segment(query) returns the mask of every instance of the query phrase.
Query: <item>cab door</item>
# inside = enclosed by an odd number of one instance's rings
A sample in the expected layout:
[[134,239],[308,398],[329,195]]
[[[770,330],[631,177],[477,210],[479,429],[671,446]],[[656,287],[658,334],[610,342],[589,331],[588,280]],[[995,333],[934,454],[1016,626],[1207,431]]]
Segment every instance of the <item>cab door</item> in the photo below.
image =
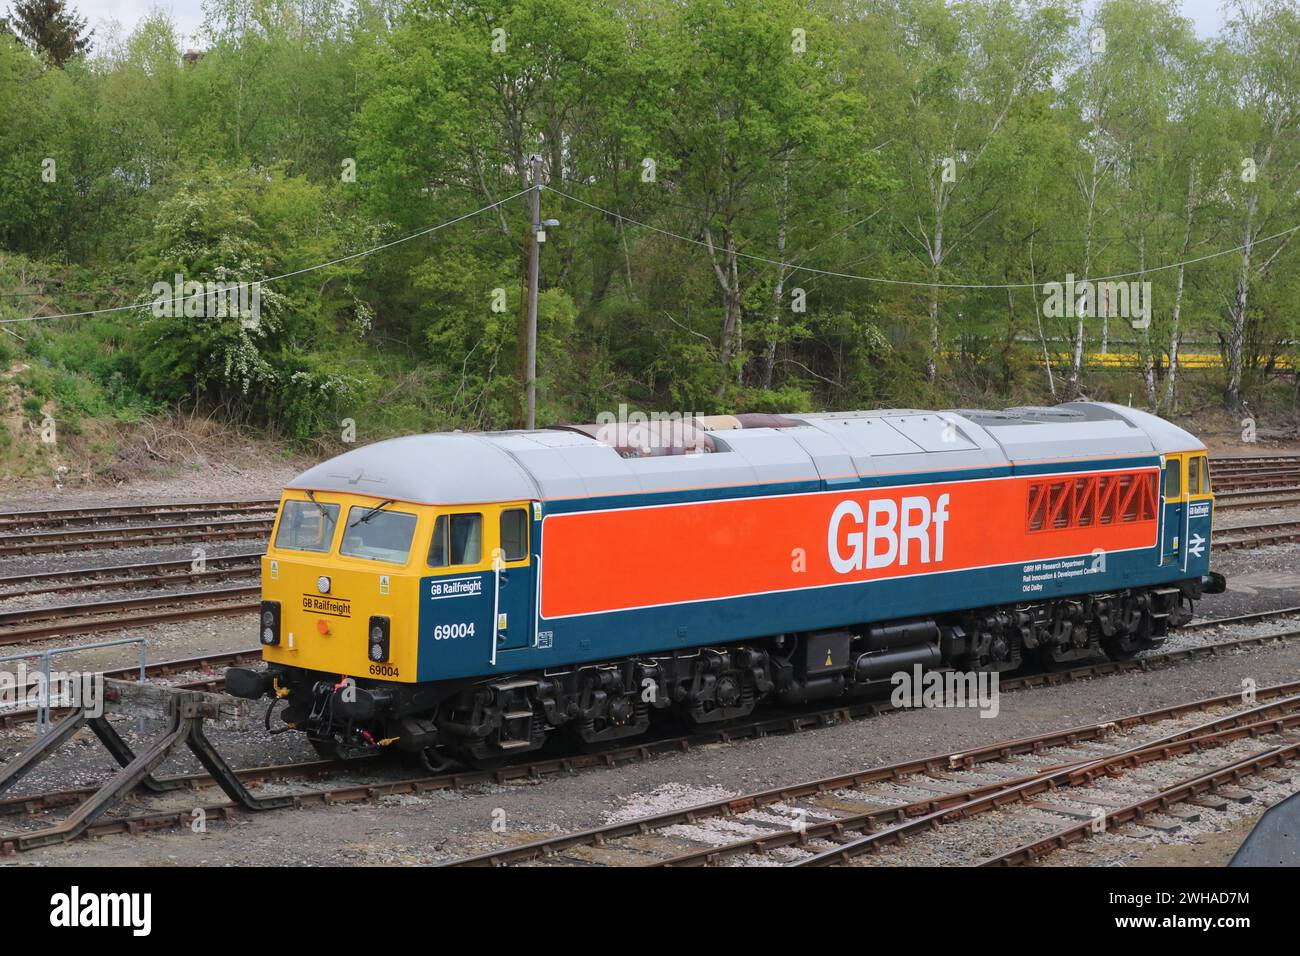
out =
[[495,592],[497,650],[501,651],[531,647],[534,636],[534,605],[536,590],[532,518],[532,502],[524,501],[495,507],[494,523],[495,543],[493,554],[493,585]]
[[420,680],[432,680],[476,674],[496,663],[497,646],[493,627],[497,579],[491,552],[495,545],[495,507],[474,505],[440,512],[434,521],[424,575],[421,579],[420,644]]
[[1166,455],[1164,470],[1164,526],[1162,548],[1164,566],[1181,566],[1183,562],[1187,511],[1185,464],[1184,455]]
[[1188,570],[1198,574],[1208,573],[1213,514],[1213,497],[1210,482],[1208,457],[1206,453],[1195,453],[1187,455],[1187,513],[1185,550],[1187,559],[1185,566]]

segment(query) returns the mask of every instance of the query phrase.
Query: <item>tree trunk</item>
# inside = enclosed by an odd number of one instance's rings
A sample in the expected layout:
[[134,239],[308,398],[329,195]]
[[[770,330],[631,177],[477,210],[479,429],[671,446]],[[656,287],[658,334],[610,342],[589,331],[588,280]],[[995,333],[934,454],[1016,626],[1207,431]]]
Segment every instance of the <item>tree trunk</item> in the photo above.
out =
[[[1164,400],[1166,411],[1173,412],[1177,407],[1176,379],[1178,367],[1178,356],[1181,332],[1180,328],[1181,304],[1184,290],[1185,272],[1185,265],[1180,265],[1177,272],[1176,289],[1171,319],[1169,354],[1169,363]],[[1194,202],[1197,178],[1194,170],[1190,176],[1186,203],[1184,240],[1179,256],[1180,263],[1186,259],[1191,240]]]
[[1257,194],[1253,192],[1248,202],[1246,224],[1243,237],[1243,245],[1234,298],[1229,308],[1229,327],[1226,345],[1227,350],[1228,380],[1224,397],[1225,407],[1234,413],[1241,411],[1242,361],[1252,253],[1255,235],[1254,222],[1257,209]]
[[703,232],[714,270],[722,294],[724,317],[719,355],[720,365],[720,379],[715,393],[718,398],[725,396],[729,380],[731,364],[736,354],[740,323],[740,297],[737,282],[736,250],[734,236],[728,226],[724,226],[724,240],[723,259],[719,260],[711,228],[706,225]]
[[[1150,324],[1153,317],[1150,301],[1145,301],[1145,326],[1142,330],[1142,374],[1148,409],[1153,413],[1157,411],[1158,402]],[[1139,236],[1139,272],[1145,269],[1145,235]]]
[[[773,305],[771,329],[767,345],[761,385],[765,389],[770,389],[773,383],[781,313],[786,272],[785,265],[777,266],[777,275],[773,290]],[[790,161],[788,151],[783,159],[781,190],[781,198],[778,218],[777,259],[784,264],[788,213],[789,171]]]
[[[1092,242],[1097,194],[1099,183],[1099,165],[1095,154],[1092,160],[1091,177],[1085,192],[1087,199],[1087,211],[1084,262],[1081,281],[1088,281],[1091,265]],[[1081,371],[1085,338],[1084,316],[1081,309],[1077,308],[1077,322],[1070,373],[1066,390],[1066,400],[1073,400],[1082,396]]]
[[[1036,303],[1035,310],[1038,337],[1043,355],[1044,366],[1048,382],[1050,393],[1054,403],[1057,399],[1057,393],[1051,359],[1043,327],[1042,316],[1043,308],[1041,303]],[[1029,252],[1030,262],[1030,276],[1032,283],[1037,281],[1033,252],[1033,241],[1031,236]],[[1034,290],[1037,299],[1037,291],[1036,286]]]
[[[738,271],[738,261],[734,241],[734,237],[729,234],[727,248],[730,270],[734,318],[733,325],[733,335],[732,354],[733,358],[743,354],[743,311],[741,305],[741,295]],[[743,385],[744,364],[742,360],[736,367],[736,385]]]
[[[937,379],[937,362],[940,350],[941,340],[939,320],[939,283],[944,254],[943,245],[943,204],[937,204],[935,209],[934,236],[929,246],[930,260],[931,265],[928,310],[930,329],[929,353],[927,360],[927,380],[932,383]],[[942,193],[942,182],[939,189]]]

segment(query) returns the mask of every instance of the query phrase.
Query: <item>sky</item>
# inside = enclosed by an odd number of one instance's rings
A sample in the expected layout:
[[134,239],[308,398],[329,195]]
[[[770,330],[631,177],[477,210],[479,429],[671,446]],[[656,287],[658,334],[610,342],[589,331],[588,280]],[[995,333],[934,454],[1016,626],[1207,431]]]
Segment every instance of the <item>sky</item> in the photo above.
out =
[[[153,8],[160,8],[171,13],[180,30],[187,38],[196,32],[202,21],[201,0],[73,0],[73,4],[94,28],[102,21],[117,19],[128,32]],[[1221,0],[1182,0],[1183,14],[1194,21],[1198,36],[1205,37],[1216,35],[1222,26]]]

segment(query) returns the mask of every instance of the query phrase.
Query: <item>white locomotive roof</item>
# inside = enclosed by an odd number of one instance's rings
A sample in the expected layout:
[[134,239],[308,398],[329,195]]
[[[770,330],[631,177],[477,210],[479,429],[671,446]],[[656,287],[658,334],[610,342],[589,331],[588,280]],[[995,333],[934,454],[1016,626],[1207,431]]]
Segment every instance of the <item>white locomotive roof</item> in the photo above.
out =
[[362,446],[312,467],[295,478],[287,488],[352,493],[409,502],[454,505],[537,498],[538,485],[529,473],[509,454],[480,434],[441,433],[405,436]]
[[1205,445],[1181,428],[1145,412],[1110,404],[1077,401],[1050,408],[1018,408],[1001,411],[959,411],[883,410],[770,417],[779,427],[743,427],[711,432],[712,452],[624,458],[615,447],[580,431],[554,429],[484,433],[449,433],[407,436],[361,447],[308,469],[290,484],[289,488],[358,493],[403,501],[454,506],[500,501],[564,499],[761,484],[777,485],[821,478],[829,484],[856,484],[860,477],[980,469],[1009,465],[1102,458],[1136,457],[1204,449]]

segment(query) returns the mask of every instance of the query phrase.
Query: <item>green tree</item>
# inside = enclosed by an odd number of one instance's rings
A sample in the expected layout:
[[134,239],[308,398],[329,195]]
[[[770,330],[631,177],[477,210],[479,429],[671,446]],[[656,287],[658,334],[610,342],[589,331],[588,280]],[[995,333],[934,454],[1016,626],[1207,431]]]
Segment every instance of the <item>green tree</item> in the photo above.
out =
[[[673,191],[691,212],[684,220],[703,241],[722,306],[716,398],[723,399],[730,384],[744,383],[745,349],[744,322],[747,306],[765,309],[770,297],[779,303],[787,276],[782,270],[755,273],[741,256],[746,244],[761,242],[764,252],[785,252],[792,223],[814,219],[811,205],[791,209],[791,198],[823,201],[836,194],[826,186],[848,188],[848,197],[860,201],[880,185],[878,164],[869,144],[874,125],[863,98],[836,81],[841,59],[833,26],[795,2],[760,2],[756,0],[694,0],[672,13],[650,51],[661,77],[651,121],[650,159],[656,164],[656,189]],[[800,179],[792,189],[790,176]]]
[[1238,69],[1233,88],[1241,91],[1232,131],[1241,155],[1230,188],[1240,254],[1232,293],[1226,312],[1224,335],[1227,373],[1223,404],[1232,411],[1241,410],[1245,352],[1251,333],[1249,299],[1252,287],[1266,280],[1296,236],[1292,233],[1270,247],[1258,247],[1259,240],[1284,226],[1293,225],[1300,210],[1296,195],[1300,188],[1300,5],[1294,0],[1233,0],[1227,40]]
[[94,31],[86,32],[86,20],[78,15],[64,0],[15,0],[9,18],[0,22],[35,51],[45,54],[56,67],[62,68],[69,59],[86,51],[89,47]]
[[[357,268],[347,264],[260,285],[260,311],[251,317],[220,310],[178,283],[252,283],[341,255],[350,223],[340,217],[324,188],[276,171],[238,174],[207,167],[185,178],[173,194],[159,206],[151,246],[139,263],[139,273],[152,279],[152,291],[142,298],[141,318],[135,343],[141,385],[147,393],[163,401],[200,400],[226,409],[232,418],[273,426],[296,437],[309,437],[343,401],[357,400],[368,376],[346,370],[346,339],[365,333],[367,309],[352,296],[348,280]],[[159,302],[159,282],[172,302]]]

